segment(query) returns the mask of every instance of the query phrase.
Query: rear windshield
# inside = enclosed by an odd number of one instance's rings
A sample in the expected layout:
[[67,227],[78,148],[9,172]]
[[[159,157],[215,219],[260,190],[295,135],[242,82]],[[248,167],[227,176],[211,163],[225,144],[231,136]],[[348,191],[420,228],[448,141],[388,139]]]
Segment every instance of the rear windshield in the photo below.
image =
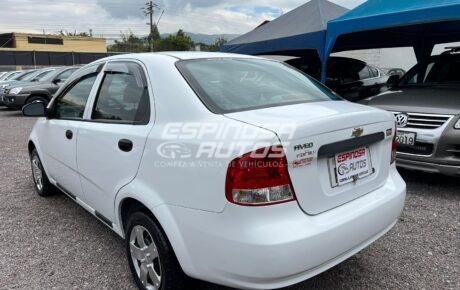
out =
[[285,64],[276,61],[253,59],[219,59],[206,59],[179,61],[177,67],[208,109],[215,113],[226,113],[278,106],[301,103],[322,101],[341,100],[336,94],[312,78]]

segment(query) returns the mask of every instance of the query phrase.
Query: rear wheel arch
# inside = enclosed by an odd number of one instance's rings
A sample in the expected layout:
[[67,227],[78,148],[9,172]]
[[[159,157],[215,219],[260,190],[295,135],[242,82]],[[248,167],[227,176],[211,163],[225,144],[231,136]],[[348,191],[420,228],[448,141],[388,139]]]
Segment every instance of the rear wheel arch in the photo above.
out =
[[119,216],[120,226],[124,235],[126,232],[126,228],[130,215],[136,212],[143,212],[154,220],[163,232],[166,236],[166,234],[161,224],[150,209],[146,205],[140,201],[134,198],[130,197],[126,197],[120,202],[119,207]]
[[36,147],[33,141],[31,140],[29,140],[28,145],[28,149],[29,155],[31,154],[34,149],[36,149]]
[[172,248],[177,259],[176,249],[170,239],[166,231],[165,227],[161,224],[159,220],[151,210],[142,202],[135,198],[131,197],[126,197],[120,201],[118,208],[118,214],[120,226],[124,238],[126,238],[127,233],[126,233],[130,216],[137,212],[141,212],[149,216],[158,227],[162,233],[166,238],[168,244]]
[[50,97],[46,94],[40,93],[34,93],[36,94],[32,94],[26,99],[25,103],[31,102],[29,101],[33,98],[39,98],[46,99],[47,103],[48,102],[50,101]]

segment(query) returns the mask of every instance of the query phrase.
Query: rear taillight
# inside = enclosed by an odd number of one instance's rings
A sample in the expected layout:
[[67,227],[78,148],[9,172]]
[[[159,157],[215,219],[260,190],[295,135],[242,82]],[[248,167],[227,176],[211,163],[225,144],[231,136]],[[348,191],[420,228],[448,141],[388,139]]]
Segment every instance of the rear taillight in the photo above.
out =
[[396,136],[397,131],[396,130],[396,125],[394,128],[394,133],[392,143],[391,160],[391,164],[393,164],[395,162],[396,158],[397,145]]
[[288,171],[288,165],[282,145],[278,145],[259,149],[241,156],[233,160],[230,164],[227,171],[226,186],[226,199],[232,203],[248,206],[258,206],[275,204],[295,200],[295,195],[292,186]]

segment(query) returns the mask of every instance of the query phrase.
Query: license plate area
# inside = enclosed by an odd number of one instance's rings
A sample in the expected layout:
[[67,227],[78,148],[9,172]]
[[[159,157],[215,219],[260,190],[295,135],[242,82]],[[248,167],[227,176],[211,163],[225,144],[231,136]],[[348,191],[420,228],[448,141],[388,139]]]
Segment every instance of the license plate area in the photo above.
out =
[[369,147],[361,147],[356,149],[336,154],[328,159],[329,172],[331,184],[332,187],[338,187],[364,178],[374,173],[374,170],[372,164],[370,151]]
[[416,135],[418,135],[414,132],[402,131],[398,130],[396,133],[396,142],[401,145],[410,146],[414,146],[416,141]]

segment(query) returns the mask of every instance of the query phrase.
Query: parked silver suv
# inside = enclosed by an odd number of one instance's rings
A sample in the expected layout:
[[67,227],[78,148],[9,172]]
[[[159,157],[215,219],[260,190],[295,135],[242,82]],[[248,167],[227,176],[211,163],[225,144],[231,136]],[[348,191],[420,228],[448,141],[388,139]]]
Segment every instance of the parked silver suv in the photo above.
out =
[[460,176],[460,53],[460,48],[453,48],[441,55],[431,57],[427,62],[416,65],[400,80],[396,75],[391,77],[388,83],[393,83],[392,89],[375,97],[369,98],[364,101],[365,104],[385,109],[394,112],[398,130],[397,166],[405,168],[456,176]]

